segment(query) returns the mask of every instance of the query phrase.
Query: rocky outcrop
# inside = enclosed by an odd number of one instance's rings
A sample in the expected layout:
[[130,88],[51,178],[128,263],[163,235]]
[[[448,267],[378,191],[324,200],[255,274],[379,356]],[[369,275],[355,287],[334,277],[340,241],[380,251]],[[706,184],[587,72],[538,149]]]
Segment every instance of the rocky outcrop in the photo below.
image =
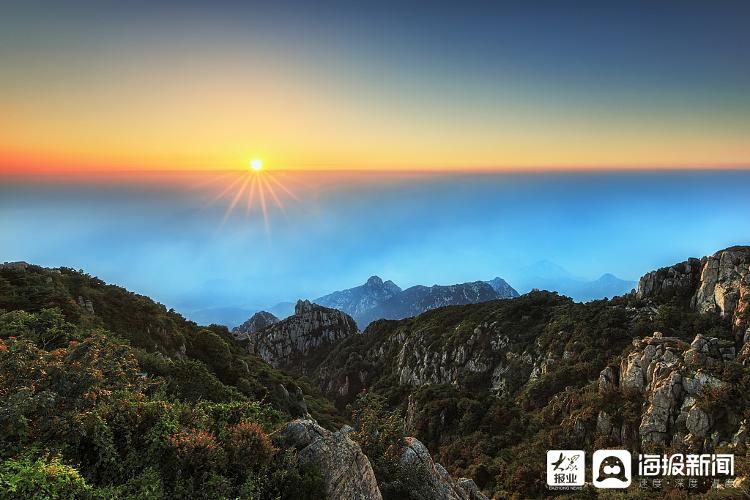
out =
[[640,299],[656,298],[665,294],[682,296],[688,300],[691,308],[697,312],[715,313],[731,321],[736,338],[744,343],[750,340],[750,247],[737,246],[720,251],[711,256],[700,259],[691,258],[682,263],[648,273],[641,278],[635,296]]
[[300,300],[295,307],[295,314],[250,336],[248,348],[250,352],[258,355],[272,366],[297,373],[305,373],[314,368],[336,342],[358,333],[357,327],[353,319],[345,313]]
[[[599,379],[599,388],[602,393],[617,387],[642,393],[645,401],[638,431],[642,447],[650,443],[661,445],[686,445],[710,451],[721,441],[729,441],[732,437],[723,435],[713,426],[717,419],[707,409],[707,405],[726,384],[715,374],[723,372],[725,363],[734,361],[734,349],[732,342],[706,337],[700,334],[689,344],[673,337],[665,337],[656,331],[652,336],[634,340],[632,350],[622,359],[619,369],[608,367],[601,372]],[[625,443],[624,429],[617,428],[609,412],[601,411],[597,417],[597,433]]]
[[[337,432],[328,431],[310,419],[299,419],[288,423],[276,433],[276,440],[284,447],[297,449],[301,462],[318,470],[324,477],[327,499],[338,500],[360,499],[365,500],[374,500],[382,498],[371,463],[358,444],[348,436],[354,430],[347,425]],[[442,465],[435,463],[426,447],[417,438],[407,437],[405,449],[399,461],[400,467],[410,468],[412,480],[409,484],[411,498],[429,500],[488,500],[470,478],[454,480]]]
[[415,387],[431,384],[443,384],[460,385],[466,380],[477,380],[479,384],[499,396],[507,396],[513,394],[520,386],[545,374],[558,362],[558,355],[543,349],[532,343],[524,345],[513,342],[498,322],[485,322],[480,323],[458,343],[441,348],[420,335],[411,335],[406,331],[394,339],[398,350],[396,369],[400,384]]
[[699,285],[702,265],[702,260],[690,257],[687,261],[653,271],[646,274],[639,280],[636,291],[636,296],[641,299],[656,296],[663,293],[680,293],[691,295]]
[[79,295],[77,301],[79,307],[89,314],[95,314],[92,301],[90,299],[86,299],[82,296]]
[[288,388],[283,384],[278,384],[270,388],[270,392],[275,402],[291,416],[309,418],[309,414],[307,404],[302,389],[298,386],[294,385]]
[[236,340],[244,340],[251,334],[264,329],[279,322],[279,318],[268,312],[264,311],[259,311],[241,325],[232,329],[232,334]]
[[434,462],[427,448],[416,438],[406,437],[407,446],[400,460],[400,464],[405,467],[413,467],[417,472],[410,491],[412,498],[427,500],[437,499],[446,500],[487,500],[472,480],[467,478],[462,478],[457,481],[453,479],[443,466]]
[[744,336],[750,336],[750,326],[748,315],[750,311],[750,247],[734,247],[717,253],[710,257],[705,258],[701,272],[700,285],[692,299],[692,307],[697,311],[716,313],[723,317],[731,319],[736,335],[739,339],[746,340]]
[[357,443],[349,438],[346,431],[331,432],[321,427],[311,420],[295,420],[286,424],[278,433],[277,437],[284,446],[298,449],[300,461],[319,470],[325,481],[326,498],[334,500],[380,500],[382,497],[370,462]]
[[5,269],[17,271],[26,271],[30,266],[27,262],[23,261],[17,261],[13,262],[5,262],[0,265],[0,269]]

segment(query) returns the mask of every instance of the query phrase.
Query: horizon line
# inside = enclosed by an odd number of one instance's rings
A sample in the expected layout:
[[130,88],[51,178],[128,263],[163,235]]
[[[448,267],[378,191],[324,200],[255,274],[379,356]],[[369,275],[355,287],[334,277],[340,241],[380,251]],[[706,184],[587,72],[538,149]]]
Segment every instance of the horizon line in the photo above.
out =
[[[707,163],[683,164],[619,165],[615,164],[599,165],[549,165],[529,166],[523,165],[501,166],[471,166],[395,167],[338,167],[312,166],[278,167],[269,166],[264,169],[270,172],[304,174],[310,173],[341,174],[488,174],[509,173],[602,173],[708,171],[741,171],[750,170],[750,162],[746,163]],[[0,177],[13,178],[63,177],[104,176],[120,177],[130,175],[193,175],[241,172],[248,169],[239,167],[212,168],[132,167],[127,168],[94,166],[70,167],[57,168],[53,167],[0,167]]]

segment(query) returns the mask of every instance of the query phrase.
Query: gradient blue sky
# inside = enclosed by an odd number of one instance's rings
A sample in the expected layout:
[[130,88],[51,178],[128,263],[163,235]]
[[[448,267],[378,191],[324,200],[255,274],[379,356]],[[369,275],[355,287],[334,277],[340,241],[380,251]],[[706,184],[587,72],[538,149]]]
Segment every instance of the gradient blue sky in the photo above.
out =
[[4,5],[0,22],[0,109],[0,171],[26,169],[225,169],[242,167],[250,157],[259,156],[278,169],[406,168],[617,167],[747,166],[750,161],[750,63],[750,2],[714,1],[373,2],[132,2],[90,1],[40,2],[31,0]]
[[158,184],[17,184],[0,186],[0,261],[23,260],[43,265],[81,268],[105,280],[151,296],[184,312],[213,307],[264,308],[280,301],[314,297],[362,283],[373,273],[392,280],[404,287],[416,284],[445,284],[503,276],[513,285],[523,267],[547,258],[582,278],[595,278],[608,271],[631,280],[652,269],[737,244],[750,244],[750,171],[693,171],[689,172],[485,174],[354,174],[344,179],[329,173],[299,173],[287,183],[295,188],[301,202],[287,202],[286,215],[274,208],[270,213],[270,235],[265,229],[262,218],[237,211],[220,227],[228,201],[207,206],[212,192]]

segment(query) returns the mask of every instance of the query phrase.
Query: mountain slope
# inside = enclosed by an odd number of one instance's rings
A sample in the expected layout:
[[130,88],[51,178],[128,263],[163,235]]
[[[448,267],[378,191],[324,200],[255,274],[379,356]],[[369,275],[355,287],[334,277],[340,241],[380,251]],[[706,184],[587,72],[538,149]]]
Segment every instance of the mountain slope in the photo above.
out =
[[[486,492],[499,496],[539,497],[548,494],[542,475],[546,450],[614,447],[655,452],[674,446],[691,453],[734,452],[739,476],[745,474],[750,408],[750,324],[750,247],[732,247],[702,259],[694,259],[644,275],[635,294],[582,304],[549,292],[534,292],[513,300],[444,307],[399,321],[375,321],[360,335],[341,341],[313,372],[321,389],[343,407],[362,391],[380,395],[406,412],[408,429],[435,453],[452,474],[468,475]],[[711,484],[701,483],[698,490],[705,491]]]
[[[81,327],[84,331],[107,330],[114,338],[126,340],[136,351],[142,371],[167,378],[167,388],[176,394],[188,391],[196,398],[220,400],[237,396],[269,401],[280,410],[294,416],[301,416],[310,411],[323,421],[331,422],[334,417],[331,406],[324,400],[314,396],[315,390],[304,381],[268,367],[259,357],[249,354],[235,342],[225,327],[215,325],[203,327],[185,319],[181,315],[146,297],[106,283],[85,273],[66,268],[49,269],[24,263],[0,264],[0,310],[37,312],[45,308],[58,308],[67,322]],[[302,397],[303,391],[308,397],[307,401]]]
[[[405,436],[402,416],[385,411],[378,400],[364,399],[357,403],[351,424],[334,433],[320,426],[335,424],[326,412],[332,406],[315,398],[304,380],[283,374],[240,347],[223,326],[200,327],[151,300],[70,269],[47,269],[22,263],[0,265],[0,429],[0,498],[35,498],[42,492],[48,498],[275,498],[314,499],[361,498],[365,500],[435,498],[435,492],[451,492],[453,498],[484,499],[467,477],[454,482],[417,439]],[[339,333],[358,334],[353,320],[345,314],[306,302],[298,302],[295,315],[249,336],[272,351],[291,346],[273,339],[295,339],[296,353],[311,356],[327,352]]]
[[364,325],[378,319],[399,319],[420,314],[429,310],[444,306],[477,303],[500,298],[497,292],[488,284],[483,281],[444,286],[436,285],[429,287],[418,285],[404,290],[399,294],[385,301],[361,316]]

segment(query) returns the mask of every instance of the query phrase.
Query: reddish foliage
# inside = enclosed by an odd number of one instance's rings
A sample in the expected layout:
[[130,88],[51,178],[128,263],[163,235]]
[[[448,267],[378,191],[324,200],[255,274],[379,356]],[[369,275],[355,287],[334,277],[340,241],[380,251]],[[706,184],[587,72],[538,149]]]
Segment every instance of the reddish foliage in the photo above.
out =
[[243,421],[229,428],[228,449],[232,461],[236,467],[251,469],[261,465],[265,465],[271,461],[276,451],[267,433],[256,423]]

